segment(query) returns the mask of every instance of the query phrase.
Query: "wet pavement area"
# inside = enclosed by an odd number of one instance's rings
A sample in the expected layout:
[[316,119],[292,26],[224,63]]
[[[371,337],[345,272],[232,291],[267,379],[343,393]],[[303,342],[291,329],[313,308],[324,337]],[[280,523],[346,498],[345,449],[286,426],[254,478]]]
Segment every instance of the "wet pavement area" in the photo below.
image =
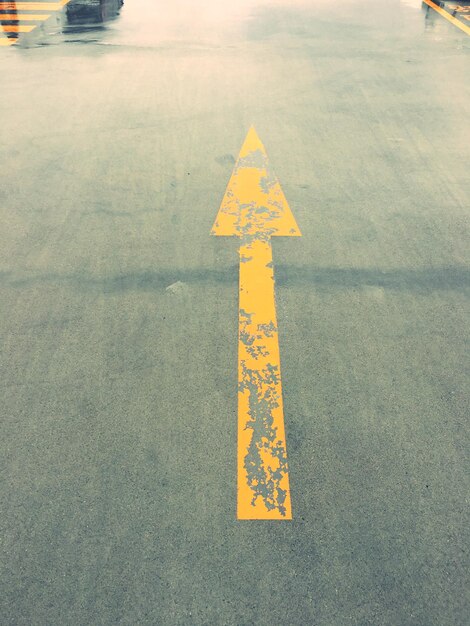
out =
[[[421,0],[242,0],[238,3],[140,0],[0,3],[0,56],[0,333],[1,347],[0,622],[4,625],[178,625],[465,626],[469,618],[468,405],[470,142],[470,38],[464,30]],[[272,241],[292,520],[237,520],[237,364],[239,239],[210,234],[245,136],[254,124],[302,235]],[[467,28],[469,2],[440,2],[434,4]]]

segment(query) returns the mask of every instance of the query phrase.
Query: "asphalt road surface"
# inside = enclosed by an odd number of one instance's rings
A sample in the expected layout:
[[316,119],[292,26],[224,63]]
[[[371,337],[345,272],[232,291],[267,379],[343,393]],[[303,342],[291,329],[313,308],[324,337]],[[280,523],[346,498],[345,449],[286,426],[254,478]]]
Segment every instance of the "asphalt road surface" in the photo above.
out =
[[[73,0],[67,6],[2,6],[0,64],[0,327],[1,350],[0,623],[4,626],[156,625],[161,626],[466,626],[469,622],[468,403],[470,144],[469,33],[420,0],[241,0],[237,2],[131,0],[97,3]],[[237,520],[237,386],[239,239],[209,234],[249,126],[255,125],[303,237],[278,237],[272,242],[293,520]],[[464,27],[470,27],[468,2],[446,7]],[[45,18],[36,23],[18,15],[33,12]]]

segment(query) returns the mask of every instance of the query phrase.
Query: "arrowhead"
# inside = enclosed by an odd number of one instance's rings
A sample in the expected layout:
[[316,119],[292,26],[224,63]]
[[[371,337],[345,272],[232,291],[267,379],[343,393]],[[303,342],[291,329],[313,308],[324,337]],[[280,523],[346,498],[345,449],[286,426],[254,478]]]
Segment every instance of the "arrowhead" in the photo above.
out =
[[251,126],[241,150],[212,230],[212,234],[219,236],[233,236],[257,238],[264,238],[272,236],[302,236],[278,181],[270,166],[265,149],[253,127]]

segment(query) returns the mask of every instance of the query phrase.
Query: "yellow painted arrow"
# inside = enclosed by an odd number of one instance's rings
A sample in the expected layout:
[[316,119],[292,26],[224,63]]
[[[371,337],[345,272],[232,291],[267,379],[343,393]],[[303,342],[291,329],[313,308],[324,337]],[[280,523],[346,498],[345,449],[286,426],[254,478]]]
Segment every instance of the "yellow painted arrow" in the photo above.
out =
[[241,150],[211,233],[218,236],[240,236],[238,379],[238,478],[237,519],[292,519],[283,406],[277,321],[276,316],[271,236],[301,236],[300,232],[277,179],[270,168],[265,149],[253,127],[249,131]]

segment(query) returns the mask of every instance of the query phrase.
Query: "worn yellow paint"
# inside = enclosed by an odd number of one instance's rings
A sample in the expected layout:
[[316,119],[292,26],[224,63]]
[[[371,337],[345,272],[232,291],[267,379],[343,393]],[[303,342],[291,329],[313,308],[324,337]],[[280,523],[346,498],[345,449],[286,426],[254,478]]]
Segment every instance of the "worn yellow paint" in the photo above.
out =
[[31,32],[37,26],[33,25],[3,25],[2,28],[5,32],[14,33],[24,33]]
[[67,4],[70,0],[55,2],[54,3],[50,2],[0,2],[0,10],[19,10],[50,11],[57,11]]
[[0,19],[3,20],[10,21],[8,20],[15,21],[43,21],[47,20],[50,16],[50,14],[35,14],[20,13],[16,14],[0,14]]
[[451,9],[456,12],[459,13],[470,13],[470,6],[463,6],[452,4],[446,4],[446,9]]
[[240,237],[238,376],[238,396],[237,519],[292,519],[292,513],[284,420],[277,319],[276,315],[271,236],[300,236],[301,234],[277,179],[269,166],[266,151],[255,130],[251,127],[241,150],[212,230],[213,235]]
[[[47,20],[50,16],[50,11],[59,11],[71,1],[69,0],[61,0],[55,3],[47,2],[0,2],[0,10],[9,11],[44,11],[49,13],[33,14],[21,14],[17,13],[5,14],[0,14],[0,20],[7,21],[26,21],[41,22]],[[5,33],[28,33],[35,29],[38,25],[27,25],[21,24],[9,25],[3,24],[1,28]],[[0,46],[7,46],[12,45],[17,42],[17,39],[2,38],[0,41]]]
[[242,147],[213,228],[212,233],[219,236],[247,236],[251,234],[258,237],[261,233],[267,236],[299,236],[300,232],[280,186],[269,165],[265,149],[253,127],[249,131]]
[[456,26],[468,35],[470,35],[470,28],[464,24],[458,19],[454,17],[447,11],[443,9],[436,4],[431,0],[423,0],[423,2],[432,8],[450,22]]

